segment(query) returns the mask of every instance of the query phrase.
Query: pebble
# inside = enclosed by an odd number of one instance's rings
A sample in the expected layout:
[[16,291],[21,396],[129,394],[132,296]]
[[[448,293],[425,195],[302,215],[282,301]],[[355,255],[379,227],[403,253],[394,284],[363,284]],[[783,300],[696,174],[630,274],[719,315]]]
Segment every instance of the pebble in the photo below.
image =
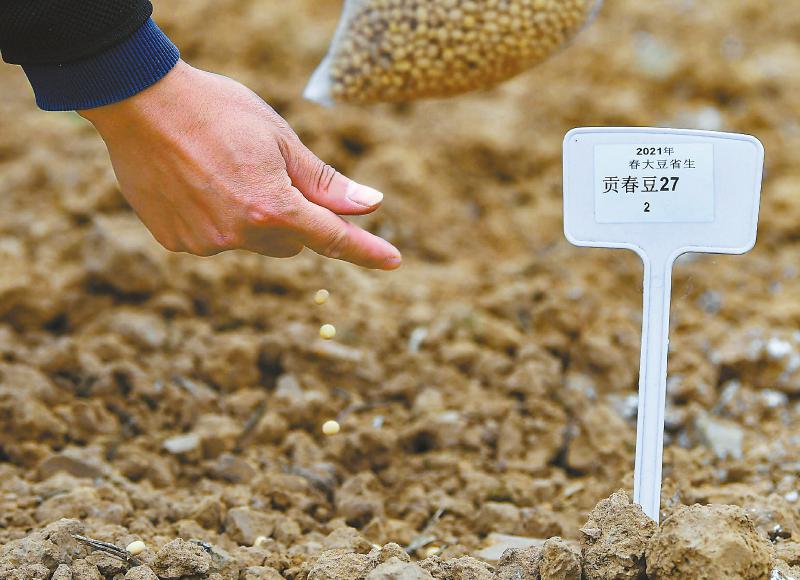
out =
[[793,348],[790,342],[776,337],[771,337],[766,344],[766,353],[773,359],[779,359],[787,356],[793,352]]
[[697,416],[695,424],[703,443],[713,451],[717,458],[721,459],[730,458],[738,460],[742,458],[743,454],[744,432],[738,424],[716,418],[706,413]]
[[331,324],[325,324],[320,327],[319,333],[320,337],[326,340],[333,339],[336,335],[336,328]]

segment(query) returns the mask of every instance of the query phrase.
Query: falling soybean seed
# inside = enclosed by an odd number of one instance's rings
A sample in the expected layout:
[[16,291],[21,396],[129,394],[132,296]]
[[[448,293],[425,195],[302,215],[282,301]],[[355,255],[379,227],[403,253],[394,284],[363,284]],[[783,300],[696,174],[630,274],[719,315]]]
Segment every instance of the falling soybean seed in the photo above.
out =
[[314,298],[314,302],[318,305],[322,305],[326,303],[330,296],[330,292],[325,289],[319,289],[315,294]]
[[131,555],[136,556],[140,554],[146,550],[146,545],[142,540],[137,540],[132,542],[126,547],[126,551]]
[[337,421],[333,420],[328,420],[323,424],[322,429],[323,433],[328,436],[332,436],[338,434],[341,429],[340,425]]
[[320,327],[319,333],[320,337],[326,340],[332,340],[336,335],[336,328],[331,324],[325,324]]

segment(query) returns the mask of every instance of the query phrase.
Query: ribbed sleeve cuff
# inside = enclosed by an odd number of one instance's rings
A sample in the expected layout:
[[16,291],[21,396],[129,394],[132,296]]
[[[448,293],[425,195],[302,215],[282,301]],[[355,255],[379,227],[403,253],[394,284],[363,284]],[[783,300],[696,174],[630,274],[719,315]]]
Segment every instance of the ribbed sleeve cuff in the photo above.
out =
[[138,93],[157,82],[173,68],[179,59],[179,50],[150,18],[145,24],[126,40],[102,53],[86,59],[59,65],[23,65],[24,69],[33,88],[38,106],[42,109],[52,111],[62,111],[91,109],[123,100]]

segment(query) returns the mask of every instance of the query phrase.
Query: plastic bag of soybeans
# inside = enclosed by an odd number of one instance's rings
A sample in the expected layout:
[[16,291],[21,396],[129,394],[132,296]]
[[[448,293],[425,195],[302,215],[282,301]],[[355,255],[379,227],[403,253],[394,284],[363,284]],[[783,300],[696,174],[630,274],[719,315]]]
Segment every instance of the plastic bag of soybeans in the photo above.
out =
[[426,98],[446,97],[493,86],[539,63],[572,38],[597,12],[603,0],[345,0],[343,13],[329,52],[313,76],[305,92],[306,98],[328,106],[338,102],[360,103],[409,101]]

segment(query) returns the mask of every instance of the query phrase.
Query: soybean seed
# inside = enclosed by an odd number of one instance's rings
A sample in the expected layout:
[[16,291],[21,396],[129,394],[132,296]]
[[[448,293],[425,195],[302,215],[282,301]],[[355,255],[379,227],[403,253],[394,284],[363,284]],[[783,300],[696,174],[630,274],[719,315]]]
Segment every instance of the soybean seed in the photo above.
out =
[[142,540],[137,540],[132,542],[126,547],[126,551],[132,555],[136,556],[140,554],[146,550],[146,545]]
[[325,324],[320,327],[319,333],[320,337],[326,340],[333,339],[336,335],[336,328],[331,324]]
[[328,420],[323,424],[322,429],[323,433],[328,436],[332,436],[338,434],[340,431],[340,425],[337,421],[333,420]]
[[321,289],[316,292],[314,297],[314,301],[317,305],[321,305],[326,303],[330,295],[329,291],[325,289]]

